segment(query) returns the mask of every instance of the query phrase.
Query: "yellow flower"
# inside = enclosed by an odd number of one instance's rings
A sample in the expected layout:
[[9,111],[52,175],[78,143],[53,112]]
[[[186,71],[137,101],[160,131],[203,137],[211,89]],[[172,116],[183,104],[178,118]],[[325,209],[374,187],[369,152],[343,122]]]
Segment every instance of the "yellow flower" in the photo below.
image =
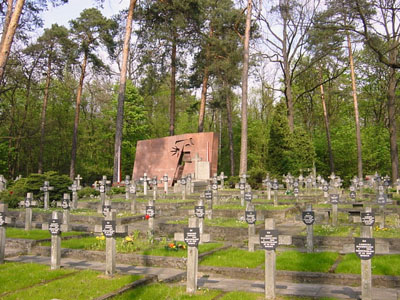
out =
[[134,241],[132,240],[134,239],[130,236],[126,236],[125,239],[125,241],[130,242]]
[[99,239],[99,240],[103,240],[101,241],[105,240],[105,236],[103,235],[101,235]]

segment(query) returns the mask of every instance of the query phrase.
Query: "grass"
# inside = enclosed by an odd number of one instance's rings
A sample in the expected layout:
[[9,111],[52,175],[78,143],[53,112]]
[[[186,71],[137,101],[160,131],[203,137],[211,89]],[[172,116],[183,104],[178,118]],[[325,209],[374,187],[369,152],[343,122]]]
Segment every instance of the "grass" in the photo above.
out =
[[14,291],[34,285],[45,281],[54,279],[65,275],[74,272],[74,270],[68,269],[64,269],[56,270],[49,272],[49,268],[48,266],[30,263],[15,263],[7,262],[4,264],[0,265],[0,299],[2,294],[9,292]]
[[[399,229],[394,228],[390,228],[386,227],[381,229],[380,230],[379,225],[373,227],[373,237],[378,238],[400,238],[400,233]],[[354,236],[360,236],[360,227],[356,227],[354,231]]]
[[[210,220],[210,219],[205,218],[204,221],[206,226],[215,226],[226,227],[243,228],[247,228],[248,226],[244,219],[243,220],[239,220],[231,218],[214,218]],[[177,220],[167,222],[170,224],[183,224],[187,225],[188,224],[188,220],[187,218],[185,219]],[[244,218],[244,212],[243,214],[243,218]]]
[[277,256],[276,263],[278,270],[301,271],[306,272],[328,272],[331,267],[339,256],[338,253],[334,252],[307,253],[302,253],[295,251],[286,251],[284,252],[277,252]]
[[[349,226],[340,226],[322,225],[314,224],[313,229],[314,227],[314,235],[317,236],[329,236],[342,237],[346,237],[350,235],[353,229],[353,227]],[[300,234],[302,235],[306,235],[306,229],[304,229],[304,231]]]
[[[6,237],[9,238],[13,238],[30,239],[35,240],[48,239],[52,238],[48,230],[33,229],[28,231],[26,231],[23,229],[8,227],[6,230]],[[62,233],[62,237],[69,236],[74,236],[84,234],[83,232],[69,231],[71,232],[66,232]]]
[[264,263],[264,257],[265,255],[263,250],[259,250],[254,252],[249,252],[246,250],[234,248],[231,248],[223,250],[217,251],[201,260],[200,265],[211,266],[226,267],[249,268],[255,268],[259,266]]
[[[279,205],[275,207],[273,204],[260,204],[254,203],[255,209],[258,210],[283,210],[288,208],[295,207],[292,205]],[[244,211],[245,210],[245,206],[241,206],[240,204],[225,204],[223,205],[215,205],[214,204],[213,209],[218,210],[242,210]]]
[[[133,253],[145,255],[160,256],[187,257],[187,251],[184,249],[175,250],[171,249],[166,249],[166,246],[171,243],[164,240],[160,242],[156,241],[151,244],[146,239],[136,238],[129,242],[123,238],[117,238],[116,249],[118,253]],[[62,248],[91,250],[100,251],[105,251],[105,241],[100,239],[97,237],[84,237],[86,238],[64,240],[60,243]],[[199,253],[207,252],[220,247],[224,244],[221,243],[205,243],[198,246]],[[41,246],[50,246],[50,242],[42,242]],[[180,242],[177,244],[185,245],[186,246],[184,242]]]
[[[372,275],[385,275],[400,276],[400,255],[375,255],[372,259]],[[346,254],[336,268],[335,273],[361,274],[361,260],[353,253],[349,254]]]
[[28,289],[14,292],[3,297],[2,299],[28,299],[32,300],[53,299],[80,299],[84,300],[89,299],[93,299],[118,289],[128,284],[141,278],[139,275],[117,275],[111,278],[107,278],[100,272],[89,270],[84,270],[72,275],[41,285],[33,286]]

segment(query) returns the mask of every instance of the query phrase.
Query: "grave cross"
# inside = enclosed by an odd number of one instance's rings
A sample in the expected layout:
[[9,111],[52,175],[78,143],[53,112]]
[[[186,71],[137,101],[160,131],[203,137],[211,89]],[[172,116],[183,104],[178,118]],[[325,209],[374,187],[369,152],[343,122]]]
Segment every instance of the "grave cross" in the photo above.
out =
[[184,177],[182,177],[180,181],[182,196],[182,200],[186,200],[186,189],[187,179]]
[[366,207],[365,211],[361,216],[362,221],[361,232],[361,238],[355,238],[355,252],[361,260],[361,298],[363,299],[372,300],[372,282],[371,263],[371,259],[375,252],[375,239],[372,238],[372,227],[376,218],[372,212],[370,207]]
[[308,253],[313,252],[313,225],[315,221],[315,214],[313,210],[312,209],[312,204],[307,204],[306,206],[306,210],[302,212],[302,219],[307,229],[306,245],[307,251]]
[[158,180],[156,176],[154,177],[153,177],[151,181],[153,192],[153,200],[155,201],[157,200],[158,190]]
[[61,262],[61,224],[58,214],[58,212],[54,211],[52,213],[52,217],[48,225],[48,229],[51,235],[51,270],[55,270],[60,268]]
[[124,183],[125,185],[125,199],[128,200],[130,199],[130,176],[128,175],[126,175]]
[[396,181],[396,194],[399,194],[400,186],[400,179],[399,177]]
[[3,175],[0,175],[0,192],[4,191],[6,188],[7,181]]
[[146,205],[145,217],[148,221],[148,237],[151,242],[152,242],[154,235],[154,227],[155,209],[155,204],[154,200],[150,199],[149,199],[147,207]]
[[61,229],[62,232],[66,232],[70,231],[71,228],[70,223],[70,209],[71,207],[70,194],[64,192],[62,201],[58,202],[57,205],[62,207],[63,209],[63,215]]
[[241,206],[244,206],[245,204],[244,195],[246,187],[246,180],[249,176],[244,173],[240,175],[240,181],[239,185],[241,196]]
[[11,222],[11,218],[7,216],[8,208],[8,204],[2,203],[0,203],[0,264],[4,263],[5,252],[6,232],[6,224],[10,224]]
[[131,180],[131,182],[129,188],[129,194],[131,202],[131,212],[132,214],[136,214],[136,184],[134,180]]
[[272,183],[272,188],[274,191],[274,207],[277,207],[278,205],[277,195],[279,186],[278,181],[277,179],[274,179]]
[[54,190],[54,188],[53,186],[49,186],[49,181],[44,181],[44,183],[43,187],[40,187],[40,190],[44,192],[44,209],[47,210],[48,210],[49,206],[49,191]]
[[168,183],[169,177],[168,179],[168,174],[165,173],[162,180],[164,185],[164,194],[167,195],[168,195]]
[[143,191],[145,196],[147,196],[148,183],[147,180],[148,180],[147,173],[144,173],[143,177],[139,179],[143,182]]
[[111,211],[106,213],[106,215],[101,225],[95,225],[95,232],[100,233],[105,237],[106,243],[106,263],[105,274],[108,276],[113,276],[115,272],[116,264],[116,234],[127,234],[127,225],[117,225],[116,213],[115,211]]
[[80,185],[82,179],[84,179],[78,174],[76,178],[75,176],[75,180],[77,181],[77,186],[80,187],[81,187],[81,183]]
[[[248,225],[248,237],[250,241],[251,236],[254,236],[256,232],[255,231],[255,224],[257,219],[256,215],[256,211],[253,204],[250,202],[248,202],[246,207],[245,214],[245,219]],[[250,252],[254,252],[254,244],[252,243],[248,243],[248,251]]]
[[207,203],[208,201],[209,205],[209,211],[208,218],[211,219],[212,219],[213,215],[212,208],[213,210],[213,191],[211,189],[207,189],[209,190],[204,191],[204,197]]
[[189,227],[184,228],[184,239],[188,247],[187,270],[187,281],[186,292],[191,293],[195,293],[197,290],[197,283],[198,261],[198,248],[197,248],[201,238],[200,233],[198,226],[198,218],[189,218]]
[[377,202],[379,206],[379,210],[381,221],[379,224],[380,229],[386,228],[385,227],[385,205],[387,202],[387,194],[384,193],[384,189],[383,186],[380,185],[378,189],[377,200]]
[[77,185],[77,181],[74,180],[73,183],[68,189],[71,190],[72,194],[72,204],[71,206],[73,209],[77,209],[78,203],[78,193],[77,193],[81,188],[81,187],[78,183]]
[[[188,211],[192,218],[193,214],[198,220],[198,224],[200,236],[200,240],[199,242],[200,244],[205,243],[210,241],[210,234],[205,234],[204,231],[204,216],[210,212],[206,210],[204,204],[204,200],[200,199],[197,206],[194,207],[194,210]],[[174,233],[174,240],[177,241],[184,241],[184,233]]]
[[219,179],[221,183],[221,187],[220,187],[222,191],[224,189],[225,183],[224,184],[225,179],[229,178],[223,174],[225,173],[223,172],[221,172],[219,176]]
[[275,291],[276,277],[276,247],[278,246],[279,236],[277,231],[275,228],[275,223],[274,219],[270,218],[265,220],[265,230],[260,230],[259,237],[260,244],[265,251],[265,299],[275,299],[276,295]]
[[213,200],[213,204],[217,205],[219,204],[218,189],[218,180],[216,175],[215,173],[212,181],[212,185],[211,185],[213,193],[212,192]]
[[330,201],[332,205],[332,226],[337,226],[338,210],[338,205],[340,197],[339,194],[330,194]]
[[33,201],[33,193],[27,193],[25,200],[20,202],[19,204],[21,207],[25,207],[25,230],[27,231],[32,229],[32,208],[33,206],[37,206],[37,202],[35,201]]
[[263,180],[263,184],[267,189],[267,200],[271,200],[271,185],[269,175],[267,175],[267,177]]

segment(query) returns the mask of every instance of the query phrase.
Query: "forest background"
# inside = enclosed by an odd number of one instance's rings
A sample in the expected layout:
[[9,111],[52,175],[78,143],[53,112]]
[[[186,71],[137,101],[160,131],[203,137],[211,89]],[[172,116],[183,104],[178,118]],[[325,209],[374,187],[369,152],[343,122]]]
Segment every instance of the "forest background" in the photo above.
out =
[[[132,174],[136,143],[140,140],[192,132],[211,131],[218,133],[220,142],[218,171],[234,177],[242,172],[241,143],[246,140],[245,171],[259,181],[268,174],[279,177],[289,172],[296,175],[315,166],[318,173],[326,178],[332,171],[347,181],[354,176],[362,177],[377,172],[398,179],[398,79],[400,37],[399,2],[392,0],[319,1],[303,0],[256,1],[206,0],[130,0],[133,5],[133,29],[130,42],[124,105],[121,157],[121,176]],[[102,1],[93,1],[93,8],[85,9],[65,26],[55,24],[43,29],[43,12],[53,5],[63,5],[68,0],[3,0],[0,4],[2,27],[2,51],[8,27],[7,12],[15,12],[19,2],[23,2],[21,14],[1,78],[0,95],[0,172],[8,178],[52,171],[73,176],[80,173],[87,185],[105,175],[112,177],[115,157],[115,140],[123,46],[129,8],[108,19],[101,13]],[[249,82],[247,108],[243,115],[243,59],[246,31],[246,16],[251,13]],[[76,151],[73,173],[71,167],[74,146]]]

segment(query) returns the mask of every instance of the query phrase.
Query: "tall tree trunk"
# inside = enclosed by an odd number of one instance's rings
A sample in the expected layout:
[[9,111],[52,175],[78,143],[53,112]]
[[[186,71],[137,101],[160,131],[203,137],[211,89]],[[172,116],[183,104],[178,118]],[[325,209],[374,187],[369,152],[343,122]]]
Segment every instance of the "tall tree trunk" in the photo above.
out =
[[282,48],[283,64],[282,69],[283,67],[284,83],[284,91],[286,102],[288,123],[290,132],[293,133],[294,129],[294,109],[292,92],[291,85],[291,77],[290,62],[287,43],[288,41],[287,25],[289,16],[288,15],[288,7],[289,5],[287,0],[282,0],[284,1],[280,1],[280,11],[282,19],[283,25]]
[[252,4],[252,0],[248,0],[246,21],[244,41],[243,56],[242,84],[242,99],[241,126],[242,124],[241,133],[241,142],[240,165],[240,175],[247,173],[247,109],[248,87],[248,79],[249,57],[249,48],[250,32],[251,24]]
[[0,50],[4,42],[9,25],[11,21],[11,17],[13,12],[13,8],[14,0],[7,0],[7,9],[6,14],[4,19],[3,30],[1,39],[0,44]]
[[358,176],[359,178],[363,178],[362,154],[362,149],[361,136],[359,119],[358,102],[357,97],[356,82],[355,75],[353,58],[352,51],[352,47],[349,33],[347,31],[346,33],[348,46],[349,56],[350,68],[351,72],[352,86],[353,97],[355,117],[356,132],[357,152],[357,164]]
[[114,153],[113,180],[114,183],[119,183],[121,180],[121,151],[123,130],[124,108],[125,92],[126,86],[127,68],[130,46],[130,42],[132,30],[132,25],[133,15],[136,3],[136,0],[131,0],[128,13],[123,50],[122,64],[120,76],[120,81],[118,99],[116,126]]
[[[206,60],[204,68],[204,72],[202,86],[201,97],[199,115],[198,132],[203,132],[204,128],[205,108],[206,106],[207,88],[209,76],[208,63],[210,56],[210,44],[208,41],[206,47]],[[213,30],[211,26],[210,27],[209,37],[211,38],[213,35]]]
[[[321,97],[325,125],[327,142],[329,158],[330,173],[331,173],[335,171],[333,154],[331,144],[330,129],[329,120],[325,99],[324,89],[322,84],[320,85]],[[322,77],[322,72],[320,69],[320,81],[323,82]]]
[[[41,119],[40,130],[41,134],[40,143],[39,154],[38,169],[38,173],[41,174],[43,173],[43,156],[45,140],[45,129],[46,115],[47,105],[49,94],[50,85],[51,79],[51,66],[52,68],[51,54],[49,54],[47,65],[47,72],[45,88],[44,93],[44,97],[42,106]],[[49,53],[51,53],[52,49],[51,49]]]
[[232,117],[232,109],[231,98],[231,94],[228,90],[227,86],[224,81],[224,83],[226,95],[227,117],[228,125],[229,147],[230,167],[230,176],[234,176],[235,174],[234,150],[233,134]]
[[170,126],[169,131],[171,137],[175,134],[175,104],[176,76],[176,56],[177,44],[176,46],[177,40],[176,42],[177,36],[176,38],[177,33],[175,31],[173,34],[172,48],[171,55],[171,82],[170,80],[171,85],[170,90],[171,90],[170,101]]
[[78,128],[79,122],[80,106],[84,80],[88,57],[88,51],[85,51],[84,56],[81,67],[81,72],[79,84],[77,92],[76,102],[76,106],[74,124],[73,136],[72,143],[71,153],[70,174],[70,179],[74,181],[75,173],[76,158],[77,148],[77,144]]
[[[25,1],[26,0],[17,0],[16,4],[11,17],[7,30],[3,35],[5,35],[1,40],[2,42],[0,50],[0,82],[2,82],[4,76],[5,68],[9,55],[14,36],[16,31]],[[12,9],[10,6],[8,9]]]
[[[395,104],[396,97],[397,77],[397,73],[395,68],[390,68],[389,79],[387,94],[387,103],[389,124],[390,144],[391,163],[392,171],[392,182],[395,182],[398,178],[398,154],[397,137],[396,114],[396,102]],[[390,60],[395,63],[398,53],[397,47],[391,51],[390,55]]]

